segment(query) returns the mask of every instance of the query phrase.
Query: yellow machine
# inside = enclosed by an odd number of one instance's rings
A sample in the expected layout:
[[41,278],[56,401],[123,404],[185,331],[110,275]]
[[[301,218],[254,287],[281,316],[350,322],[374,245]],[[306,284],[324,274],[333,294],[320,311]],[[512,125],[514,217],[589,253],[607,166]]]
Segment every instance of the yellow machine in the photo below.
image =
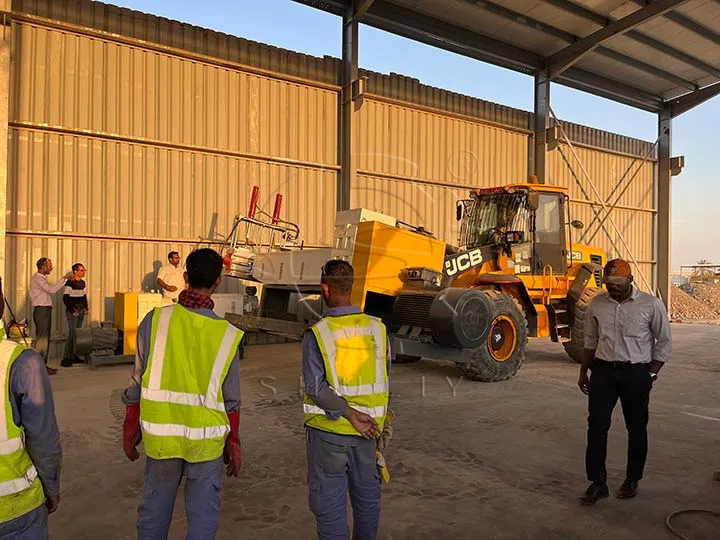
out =
[[424,357],[454,361],[463,373],[474,380],[497,381],[513,376],[524,362],[527,337],[548,337],[563,344],[568,354],[576,361],[582,361],[584,313],[590,299],[601,290],[600,270],[606,259],[601,249],[572,243],[572,230],[584,226],[569,217],[569,200],[566,188],[539,184],[519,184],[495,188],[473,190],[468,200],[458,202],[457,216],[461,223],[461,246],[453,247],[424,234],[376,222],[359,223],[352,260],[357,277],[352,301],[366,312],[383,318],[391,333],[394,362],[411,362]]
[[[393,361],[402,363],[427,358],[454,361],[461,372],[473,380],[497,381],[512,377],[523,364],[528,337],[548,337],[563,344],[570,357],[579,362],[582,358],[585,312],[590,299],[601,291],[600,271],[606,260],[603,250],[573,243],[572,232],[584,224],[571,218],[567,188],[543,184],[531,183],[470,191],[470,198],[457,204],[457,219],[461,222],[459,246],[449,246],[421,228],[405,224],[390,217],[360,209],[337,213],[334,248],[270,254],[255,262],[255,279],[264,282],[260,316],[293,319],[287,308],[292,294],[308,298],[318,293],[320,267],[328,258],[341,258],[353,263],[356,279],[351,300],[367,313],[381,318],[389,329]],[[323,306],[307,310],[319,317]],[[301,322],[312,323],[304,316]]]

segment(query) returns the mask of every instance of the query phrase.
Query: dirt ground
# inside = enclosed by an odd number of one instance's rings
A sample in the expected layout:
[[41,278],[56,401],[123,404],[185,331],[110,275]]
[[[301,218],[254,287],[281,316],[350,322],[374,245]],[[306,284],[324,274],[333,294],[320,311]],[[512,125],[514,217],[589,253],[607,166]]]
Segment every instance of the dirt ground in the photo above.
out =
[[[513,380],[485,385],[462,379],[453,365],[427,361],[394,367],[392,381],[395,435],[386,455],[392,475],[391,484],[383,488],[383,507],[379,539],[389,540],[412,539],[671,539],[664,525],[666,514],[685,507],[720,509],[720,483],[712,483],[712,472],[720,469],[720,327],[673,325],[674,356],[656,384],[651,397],[650,454],[640,493],[635,500],[622,501],[612,496],[590,508],[581,507],[577,499],[586,486],[583,457],[586,421],[586,399],[576,387],[577,366],[568,361],[560,346],[544,340],[531,341],[527,362]],[[219,540],[314,539],[314,521],[306,502],[305,457],[299,389],[300,350],[297,344],[248,347],[242,365],[243,414],[241,424],[245,466],[240,479],[224,479]],[[125,459],[120,441],[123,410],[117,396],[130,377],[130,366],[105,367],[92,371],[83,366],[62,369],[52,380],[64,451],[60,509],[51,516],[51,539],[135,539],[136,509],[141,492],[144,458],[132,464]],[[626,435],[618,405],[610,437],[608,467],[611,491],[618,488],[624,477]],[[676,521],[692,539],[718,538],[720,523],[704,518],[683,516]],[[185,539],[183,496],[179,492],[170,539]]]

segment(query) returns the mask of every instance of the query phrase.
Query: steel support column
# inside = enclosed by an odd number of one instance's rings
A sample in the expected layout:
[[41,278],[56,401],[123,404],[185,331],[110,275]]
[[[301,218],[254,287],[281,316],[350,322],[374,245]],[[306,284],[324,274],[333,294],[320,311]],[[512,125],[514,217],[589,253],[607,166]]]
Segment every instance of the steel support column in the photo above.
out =
[[545,183],[547,175],[547,166],[546,162],[547,152],[547,129],[549,125],[550,82],[547,76],[547,71],[541,71],[535,75],[534,88],[534,142],[533,165],[533,174],[536,176],[539,183]]
[[[0,18],[0,120],[0,268],[5,274],[6,238],[7,225],[6,221],[8,174],[8,130],[9,108],[11,48],[11,21],[8,15],[2,14]],[[11,0],[0,0],[0,8],[6,13],[11,11]]]
[[671,237],[671,185],[672,181],[671,162],[672,121],[670,108],[668,107],[658,116],[658,150],[657,173],[657,240],[656,244],[657,276],[657,291],[668,309],[670,309]]
[[345,9],[343,15],[342,42],[342,89],[340,95],[341,105],[340,134],[339,139],[341,168],[338,179],[337,190],[337,210],[345,210],[350,209],[351,201],[351,189],[356,176],[357,167],[353,160],[352,151],[353,147],[352,138],[354,109],[353,94],[353,82],[358,80],[358,20],[355,16],[355,10],[352,4]]

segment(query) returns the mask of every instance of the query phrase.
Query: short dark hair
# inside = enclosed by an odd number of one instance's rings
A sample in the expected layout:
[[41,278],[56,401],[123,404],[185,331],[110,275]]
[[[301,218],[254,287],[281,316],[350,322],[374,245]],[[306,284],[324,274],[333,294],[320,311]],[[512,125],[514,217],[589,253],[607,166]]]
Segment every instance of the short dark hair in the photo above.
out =
[[48,263],[49,259],[46,257],[41,257],[41,258],[37,260],[36,265],[38,270],[40,269]]
[[81,263],[76,263],[72,265],[72,271],[74,272],[78,270],[82,267],[84,267],[85,266]]
[[172,251],[168,253],[168,260],[174,255],[178,255],[179,257],[179,253],[176,251]]
[[192,251],[186,259],[186,269],[188,276],[188,282],[192,288],[196,288],[205,289],[210,288],[214,285],[221,273],[223,265],[223,259],[215,250],[208,248],[203,248]]
[[334,259],[325,263],[321,270],[321,283],[328,284],[330,288],[338,292],[349,294],[352,290],[354,279],[354,270],[350,263],[346,261],[338,259]]

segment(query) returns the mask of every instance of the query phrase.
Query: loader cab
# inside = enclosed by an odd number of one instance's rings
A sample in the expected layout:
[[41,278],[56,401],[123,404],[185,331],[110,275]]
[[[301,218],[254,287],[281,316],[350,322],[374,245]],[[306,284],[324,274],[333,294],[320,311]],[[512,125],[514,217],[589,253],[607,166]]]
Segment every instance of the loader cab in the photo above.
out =
[[563,188],[533,185],[520,185],[471,191],[471,199],[458,203],[457,216],[461,222],[461,234],[460,243],[468,249],[479,247],[490,247],[506,254],[510,259],[515,274],[529,274],[542,275],[552,269],[552,275],[565,275],[567,270],[567,256],[565,222],[567,207],[567,197]]

